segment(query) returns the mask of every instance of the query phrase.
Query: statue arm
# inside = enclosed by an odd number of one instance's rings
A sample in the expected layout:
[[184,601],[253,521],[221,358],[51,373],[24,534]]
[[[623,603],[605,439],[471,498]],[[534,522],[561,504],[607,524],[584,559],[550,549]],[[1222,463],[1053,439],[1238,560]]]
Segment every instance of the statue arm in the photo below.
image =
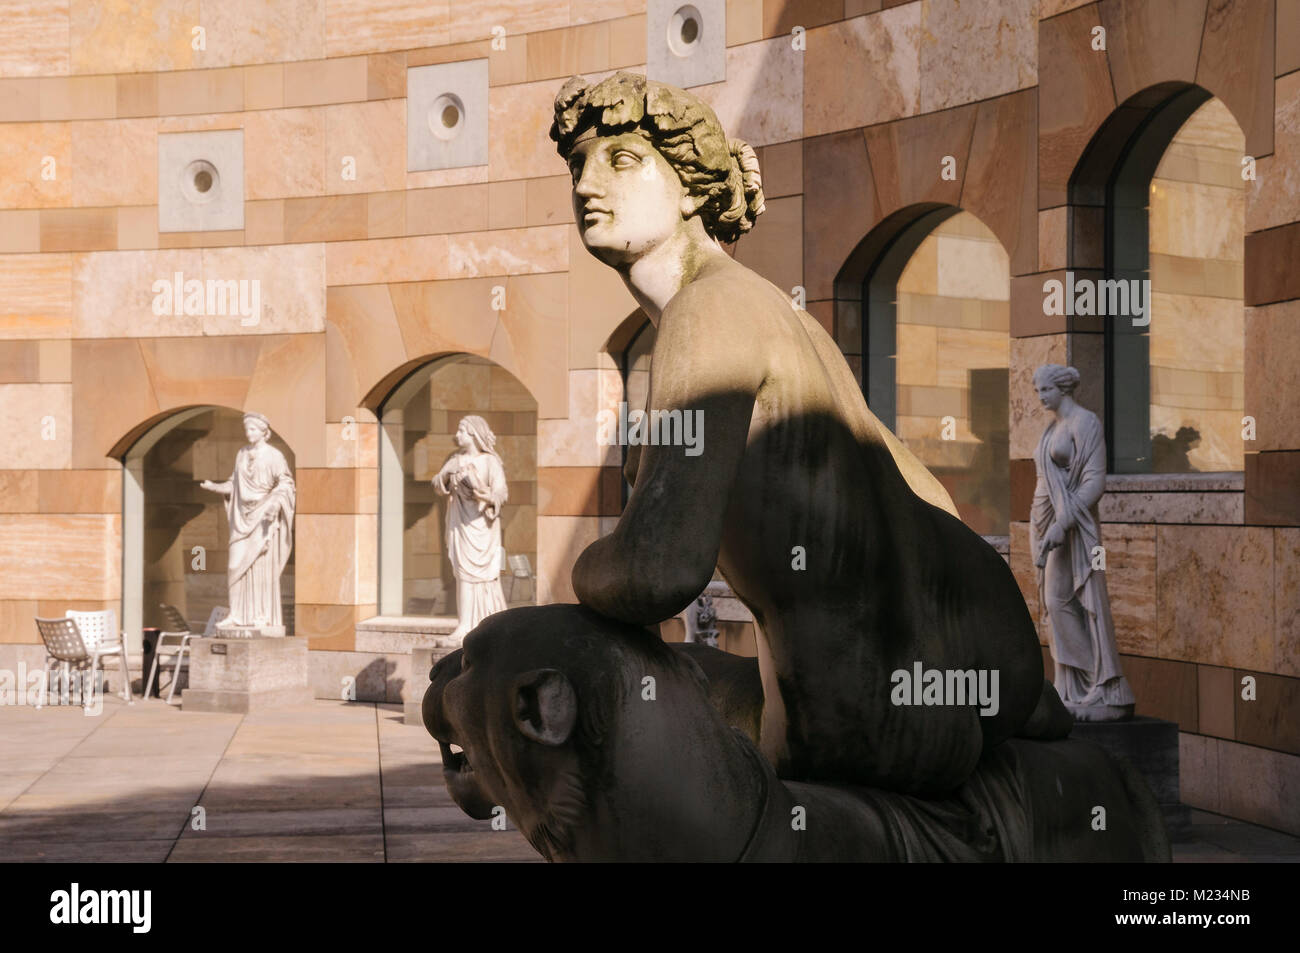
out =
[[745,451],[755,399],[765,373],[760,338],[752,326],[753,314],[738,314],[723,289],[701,287],[702,282],[687,286],[670,302],[661,319],[652,360],[649,409],[703,415],[698,455],[687,455],[685,446],[641,445],[635,487],[615,531],[587,547],[575,564],[571,578],[579,601],[603,615],[638,624],[654,624],[677,613],[704,589],[716,566],[728,499]]
[[[1081,510],[1087,511],[1097,504],[1105,490],[1106,466],[1106,454],[1104,440],[1101,434],[1101,423],[1095,415],[1090,414],[1081,421],[1076,431],[1076,439],[1079,452],[1087,454],[1079,486],[1075,493],[1075,502]],[[1060,513],[1057,520],[1065,531],[1073,528],[1076,522],[1072,513]]]

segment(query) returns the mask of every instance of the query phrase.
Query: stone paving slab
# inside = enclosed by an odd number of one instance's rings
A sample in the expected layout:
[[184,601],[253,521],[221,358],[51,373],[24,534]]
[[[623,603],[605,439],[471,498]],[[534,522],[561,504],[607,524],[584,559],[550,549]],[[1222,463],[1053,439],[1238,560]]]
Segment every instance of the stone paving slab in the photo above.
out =
[[226,837],[208,839],[196,838],[181,838],[166,859],[170,863],[214,862],[385,862],[384,840],[381,834],[365,834],[290,836]]

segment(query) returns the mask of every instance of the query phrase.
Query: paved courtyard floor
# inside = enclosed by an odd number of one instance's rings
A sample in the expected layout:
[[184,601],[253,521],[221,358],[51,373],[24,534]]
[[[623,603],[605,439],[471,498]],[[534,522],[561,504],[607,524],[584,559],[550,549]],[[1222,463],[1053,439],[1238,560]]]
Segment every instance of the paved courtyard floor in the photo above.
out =
[[[443,786],[438,750],[422,727],[404,725],[399,705],[323,701],[279,711],[242,715],[184,712],[157,699],[127,704],[110,696],[99,716],[86,717],[78,707],[0,707],[0,860],[93,862],[314,861],[540,861],[517,830],[493,831],[489,822],[470,819],[452,803]],[[1191,837],[1175,845],[1176,861],[1300,861],[1300,838],[1194,810]]]

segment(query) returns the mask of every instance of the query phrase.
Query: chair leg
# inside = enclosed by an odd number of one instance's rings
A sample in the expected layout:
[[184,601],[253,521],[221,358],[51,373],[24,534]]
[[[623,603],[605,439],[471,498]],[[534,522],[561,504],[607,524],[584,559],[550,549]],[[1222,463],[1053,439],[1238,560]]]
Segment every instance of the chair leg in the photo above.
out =
[[134,705],[134,700],[131,688],[128,664],[126,655],[125,644],[117,655],[124,680],[124,696],[129,705]]
[[161,654],[155,651],[153,662],[149,675],[143,688],[143,697],[146,702],[151,696],[151,688],[158,677],[159,665]]
[[66,705],[70,699],[70,692],[71,688],[70,677],[71,670],[69,662],[65,660],[62,667],[63,679],[60,689],[60,704]]
[[172,677],[167,700],[167,704],[171,705],[174,697],[179,677],[180,669],[186,653],[188,650],[188,644],[183,643],[176,655],[174,664]]
[[44,665],[38,693],[36,708],[38,710],[43,707],[47,699],[50,664],[51,659],[47,655]]

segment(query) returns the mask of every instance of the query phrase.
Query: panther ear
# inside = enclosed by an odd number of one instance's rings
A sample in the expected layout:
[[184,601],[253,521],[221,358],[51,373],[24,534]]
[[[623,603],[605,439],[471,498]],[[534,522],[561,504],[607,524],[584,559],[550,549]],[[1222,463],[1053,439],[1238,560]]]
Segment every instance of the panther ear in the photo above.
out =
[[554,669],[539,669],[521,675],[515,680],[513,692],[513,713],[515,722],[521,733],[532,740],[550,746],[560,746],[569,739],[577,719],[577,698],[569,679],[561,672]]

